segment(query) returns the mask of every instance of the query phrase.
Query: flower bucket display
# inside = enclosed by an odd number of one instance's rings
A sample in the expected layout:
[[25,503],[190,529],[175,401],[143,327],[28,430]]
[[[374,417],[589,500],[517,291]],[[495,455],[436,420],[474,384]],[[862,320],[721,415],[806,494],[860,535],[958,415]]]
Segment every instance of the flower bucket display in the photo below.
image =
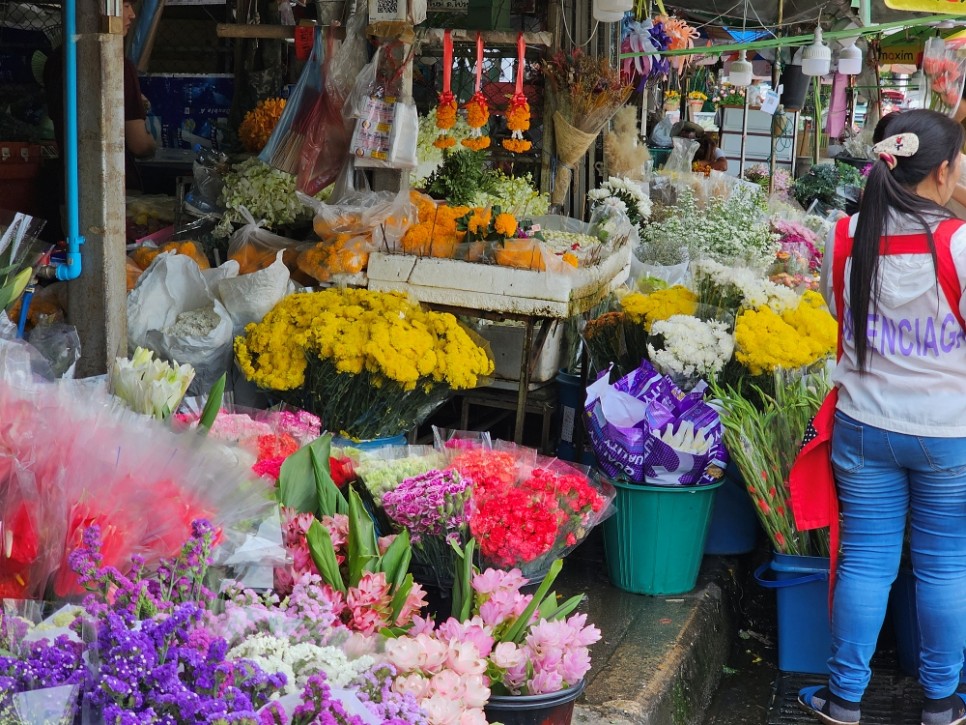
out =
[[610,479],[617,490],[616,513],[603,524],[605,559],[610,581],[620,589],[638,594],[659,595],[683,594],[694,588],[702,560],[711,512],[717,491],[723,481],[703,486],[652,486],[628,483]]
[[575,685],[554,693],[535,695],[510,696],[492,695],[484,709],[488,721],[501,723],[505,725],[571,725],[575,702],[585,689],[585,680]]
[[828,605],[830,560],[826,557],[803,556],[775,553],[771,561],[759,566],[754,575],[759,585],[776,590],[778,619],[778,666],[780,671],[820,674],[828,673],[827,661],[831,655],[831,636]]

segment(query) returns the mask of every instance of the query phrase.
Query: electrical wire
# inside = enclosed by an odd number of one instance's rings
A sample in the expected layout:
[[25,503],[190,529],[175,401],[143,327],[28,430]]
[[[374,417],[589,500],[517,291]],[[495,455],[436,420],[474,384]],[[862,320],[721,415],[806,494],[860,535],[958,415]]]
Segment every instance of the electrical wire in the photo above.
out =
[[599,27],[599,21],[595,20],[594,26],[589,37],[584,43],[580,44],[576,43],[576,42],[571,34],[567,21],[567,13],[565,10],[563,0],[561,0],[561,17],[566,36],[573,46],[581,48],[585,47],[591,43],[595,36]]

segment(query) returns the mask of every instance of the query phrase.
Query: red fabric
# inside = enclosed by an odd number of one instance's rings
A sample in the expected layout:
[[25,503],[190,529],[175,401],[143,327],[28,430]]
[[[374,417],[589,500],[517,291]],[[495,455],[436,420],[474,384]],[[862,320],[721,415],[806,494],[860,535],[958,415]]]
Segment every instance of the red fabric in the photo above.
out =
[[[838,395],[838,388],[832,388],[811,423],[811,428],[789,474],[791,506],[798,530],[806,530],[830,527],[830,563],[829,608],[831,608],[839,546],[839,508],[831,459],[831,440]],[[936,251],[938,281],[961,327],[966,328],[959,306],[962,291],[950,249],[951,236],[965,223],[959,220],[952,219],[941,222],[933,235]],[[852,251],[853,239],[848,234],[850,218],[843,218],[836,225],[832,269],[832,287],[836,312],[840,320],[844,312],[844,283],[846,262]],[[928,240],[924,233],[885,238],[880,247],[880,255],[929,253]],[[842,326],[840,322],[837,347],[837,361],[842,355]]]

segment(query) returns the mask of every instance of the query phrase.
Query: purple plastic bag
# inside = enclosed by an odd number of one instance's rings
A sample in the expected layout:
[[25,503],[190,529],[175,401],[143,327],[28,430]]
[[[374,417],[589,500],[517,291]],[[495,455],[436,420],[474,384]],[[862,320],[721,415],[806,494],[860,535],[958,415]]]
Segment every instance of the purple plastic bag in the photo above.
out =
[[[588,389],[585,409],[589,437],[594,447],[599,467],[610,477],[654,485],[705,485],[720,479],[728,463],[728,455],[722,440],[723,431],[718,413],[704,402],[702,391],[685,393],[646,362],[611,386],[608,382],[609,370],[602,374]],[[677,450],[659,437],[666,430],[677,431],[683,425],[689,425],[710,444],[700,453],[690,450]]]

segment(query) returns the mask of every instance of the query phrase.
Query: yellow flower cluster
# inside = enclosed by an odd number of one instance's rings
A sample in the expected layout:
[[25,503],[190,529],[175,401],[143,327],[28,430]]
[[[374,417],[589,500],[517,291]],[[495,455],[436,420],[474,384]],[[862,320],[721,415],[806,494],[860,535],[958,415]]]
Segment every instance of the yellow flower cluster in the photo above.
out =
[[633,293],[626,295],[621,301],[621,306],[630,321],[636,324],[642,324],[649,333],[653,322],[665,320],[675,315],[693,315],[697,307],[697,295],[682,285],[677,285],[663,290],[659,290],[649,294]]
[[501,143],[504,149],[514,153],[524,153],[528,151],[532,148],[532,142],[525,139],[520,139],[510,138],[508,139],[504,139]]
[[814,291],[806,291],[796,307],[777,314],[767,306],[742,312],[737,319],[735,331],[736,359],[754,375],[773,372],[777,368],[793,369],[812,365],[833,353],[836,345],[837,324],[828,311],[820,294]]
[[246,151],[253,153],[260,152],[268,141],[285,107],[286,101],[280,98],[270,98],[258,102],[255,108],[246,113],[239,127],[239,138]]
[[404,390],[414,390],[418,385],[427,390],[441,384],[453,389],[470,389],[493,370],[493,361],[451,314],[426,311],[402,293],[332,288],[317,292],[297,293],[283,298],[261,322],[247,325],[244,335],[235,339],[235,351],[239,365],[246,377],[261,387],[280,391],[291,390],[303,386],[307,355],[314,355],[331,362],[338,372],[356,375],[365,370],[384,384],[396,383]]

